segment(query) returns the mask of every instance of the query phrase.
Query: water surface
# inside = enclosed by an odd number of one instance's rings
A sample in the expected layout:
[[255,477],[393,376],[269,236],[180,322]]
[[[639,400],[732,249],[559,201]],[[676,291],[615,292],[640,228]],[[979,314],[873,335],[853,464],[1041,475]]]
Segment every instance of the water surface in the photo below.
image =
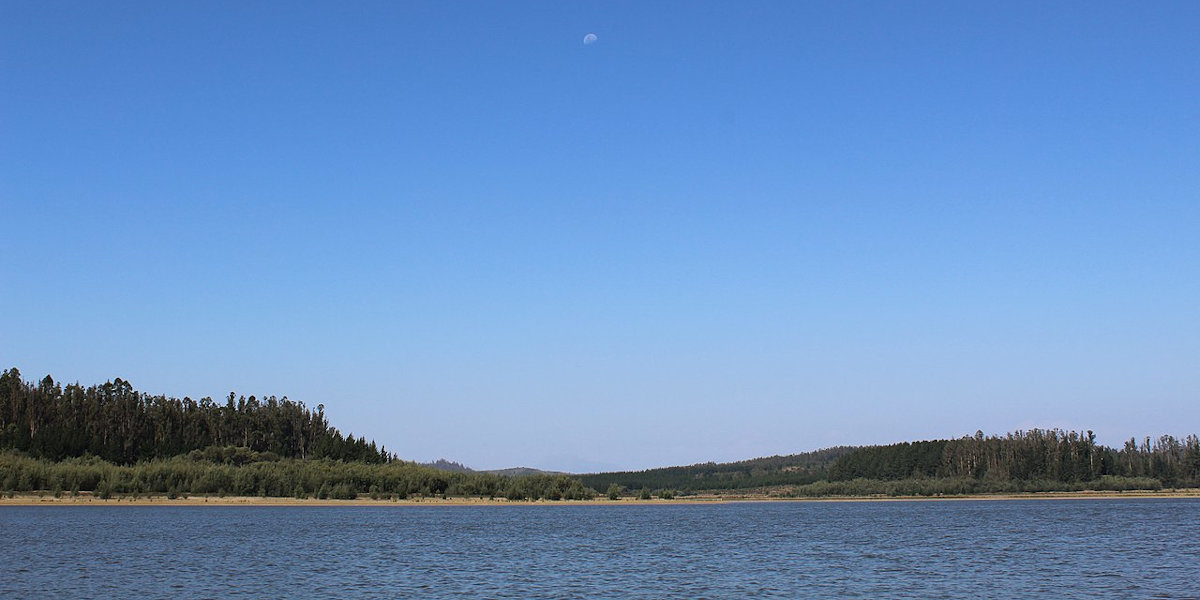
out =
[[0,507],[0,597],[242,597],[737,598],[967,598],[1051,597],[1062,598],[1200,598],[1200,501],[1192,499],[1133,499],[1126,500],[756,503],[707,505],[383,507],[108,507]]

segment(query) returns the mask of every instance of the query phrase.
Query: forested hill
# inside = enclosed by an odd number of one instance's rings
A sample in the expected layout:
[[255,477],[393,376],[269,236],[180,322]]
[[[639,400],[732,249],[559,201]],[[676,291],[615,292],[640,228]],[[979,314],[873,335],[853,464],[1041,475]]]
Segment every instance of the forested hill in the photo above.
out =
[[1097,444],[1092,432],[1035,429],[987,437],[980,432],[957,439],[921,441],[862,447],[837,447],[803,454],[770,457],[723,464],[708,463],[631,472],[598,473],[578,476],[587,487],[602,491],[607,489],[696,491],[705,490],[742,490],[771,487],[790,488],[790,495],[810,496],[891,494],[910,495],[1096,489],[1156,489],[1160,487],[1200,487],[1200,438],[1193,434],[1181,439],[1168,435],[1127,441],[1120,450]]
[[701,490],[744,489],[786,485],[802,485],[827,478],[827,469],[839,458],[853,451],[854,447],[841,446],[792,455],[766,457],[728,463],[707,463],[636,471],[589,474],[578,476],[587,487],[603,491],[613,484],[628,490],[650,490],[669,489],[684,492]]
[[47,376],[36,384],[23,381],[17,367],[0,374],[0,449],[15,449],[39,458],[57,460],[89,454],[118,464],[129,464],[140,460],[170,457],[205,448],[234,446],[290,458],[319,458],[376,463],[387,462],[391,458],[385,449],[363,438],[343,434],[327,423],[323,404],[311,410],[302,403],[272,396],[263,398],[230,395],[220,404],[207,397],[197,400],[146,394],[135,390],[129,382],[118,378],[101,385],[84,387],[77,383],[63,386]]

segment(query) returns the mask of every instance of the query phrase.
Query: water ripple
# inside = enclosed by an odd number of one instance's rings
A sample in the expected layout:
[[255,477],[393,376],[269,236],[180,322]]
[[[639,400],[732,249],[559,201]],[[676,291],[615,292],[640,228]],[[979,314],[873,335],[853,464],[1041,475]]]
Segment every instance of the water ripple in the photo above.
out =
[[0,511],[0,597],[338,597],[639,598],[822,597],[852,598],[1147,597],[1176,599],[1200,597],[1200,502],[1182,499],[1025,502],[819,503],[641,506],[323,508],[319,507],[6,507]]

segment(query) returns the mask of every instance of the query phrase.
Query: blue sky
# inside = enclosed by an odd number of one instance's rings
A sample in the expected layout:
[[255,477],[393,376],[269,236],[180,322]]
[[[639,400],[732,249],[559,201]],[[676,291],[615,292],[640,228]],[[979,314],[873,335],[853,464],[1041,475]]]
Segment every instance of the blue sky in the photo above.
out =
[[0,6],[0,246],[6,283],[0,291],[0,365],[87,384],[123,376],[141,390],[178,396],[282,395],[325,407],[340,429],[374,438],[407,459],[451,458],[481,469],[522,465],[578,471],[729,460],[824,447],[1048,427],[1091,428],[1109,445],[1129,437],[1200,430],[1200,8],[1195,2],[1123,3],[593,3],[556,1],[509,3],[119,3],[7,2]]

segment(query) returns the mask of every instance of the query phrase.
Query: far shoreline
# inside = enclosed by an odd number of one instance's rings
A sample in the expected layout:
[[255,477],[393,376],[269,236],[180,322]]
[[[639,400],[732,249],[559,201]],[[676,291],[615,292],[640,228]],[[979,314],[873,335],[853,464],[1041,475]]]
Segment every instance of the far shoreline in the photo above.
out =
[[654,506],[751,503],[874,502],[920,502],[1013,500],[1100,500],[1123,499],[1200,499],[1200,488],[1114,492],[1110,491],[1044,492],[929,496],[860,496],[786,497],[748,494],[742,495],[699,495],[669,499],[639,499],[625,496],[617,500],[602,498],[590,500],[510,500],[503,498],[422,497],[403,499],[379,499],[361,498],[350,500],[280,497],[214,496],[195,496],[171,498],[161,495],[102,499],[85,492],[75,496],[64,494],[57,498],[50,494],[17,494],[12,497],[0,496],[0,507],[59,506],[117,507],[124,506],[202,506],[283,507],[374,507],[555,506]]

